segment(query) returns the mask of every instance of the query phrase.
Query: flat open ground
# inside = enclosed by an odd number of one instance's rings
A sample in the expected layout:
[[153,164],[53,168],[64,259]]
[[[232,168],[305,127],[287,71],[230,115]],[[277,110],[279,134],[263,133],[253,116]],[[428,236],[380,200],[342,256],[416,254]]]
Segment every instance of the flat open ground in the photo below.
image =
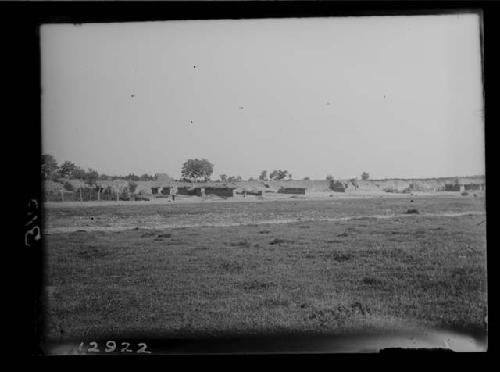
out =
[[[51,339],[68,340],[137,335],[157,336],[243,333],[311,332],[321,334],[373,328],[396,328],[403,325],[456,329],[473,332],[484,331],[487,312],[486,279],[486,231],[484,198],[455,197],[403,196],[405,197],[253,202],[206,203],[95,205],[82,208],[51,204],[46,209],[45,226],[46,230],[47,276],[46,285],[48,304],[47,332]],[[405,214],[409,208],[416,208],[421,214]]]

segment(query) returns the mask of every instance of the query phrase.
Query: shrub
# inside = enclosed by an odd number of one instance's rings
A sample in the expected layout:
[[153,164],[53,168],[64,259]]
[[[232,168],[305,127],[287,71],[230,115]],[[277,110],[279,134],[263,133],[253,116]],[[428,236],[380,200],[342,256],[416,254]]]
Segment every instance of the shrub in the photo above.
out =
[[69,191],[74,191],[74,187],[70,182],[66,181],[63,186],[64,190]]
[[116,194],[114,190],[111,186],[107,186],[102,192],[100,196],[100,199],[103,200],[115,200],[116,198]]
[[130,200],[130,196],[128,188],[124,188],[120,191],[119,196],[119,200],[126,200],[124,201]]

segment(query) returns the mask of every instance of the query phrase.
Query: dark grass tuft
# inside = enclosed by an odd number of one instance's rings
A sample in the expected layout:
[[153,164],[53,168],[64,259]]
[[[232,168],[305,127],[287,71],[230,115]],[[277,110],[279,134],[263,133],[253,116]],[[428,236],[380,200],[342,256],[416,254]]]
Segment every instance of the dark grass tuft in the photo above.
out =
[[408,209],[405,213],[408,214],[418,214],[420,213],[417,209],[413,208]]
[[379,285],[383,283],[380,279],[372,277],[365,277],[362,279],[362,283],[367,285],[371,285],[374,286]]
[[242,240],[234,242],[229,242],[229,246],[236,247],[244,247],[249,248],[251,245],[249,241],[245,240]]
[[349,260],[353,258],[353,256],[352,254],[338,253],[334,253],[332,258],[337,262],[344,262]]
[[279,238],[276,238],[272,240],[269,244],[272,245],[287,243],[292,242],[292,241]]

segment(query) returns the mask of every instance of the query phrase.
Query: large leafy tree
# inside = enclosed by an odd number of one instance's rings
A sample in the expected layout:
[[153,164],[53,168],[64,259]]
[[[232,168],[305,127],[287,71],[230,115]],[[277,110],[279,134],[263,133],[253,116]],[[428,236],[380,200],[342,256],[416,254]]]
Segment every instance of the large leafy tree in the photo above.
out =
[[41,169],[42,175],[45,179],[50,178],[55,175],[58,169],[58,165],[55,159],[52,155],[48,154],[43,154],[41,158]]
[[361,176],[361,179],[364,180],[368,180],[370,177],[369,173],[365,172],[363,172]]
[[69,161],[65,161],[59,168],[59,173],[62,177],[66,177],[67,178],[72,177],[73,173],[78,167],[73,163]]
[[214,165],[206,159],[188,159],[183,165],[181,172],[181,176],[188,179],[195,180],[195,181],[203,178],[207,180],[212,174]]

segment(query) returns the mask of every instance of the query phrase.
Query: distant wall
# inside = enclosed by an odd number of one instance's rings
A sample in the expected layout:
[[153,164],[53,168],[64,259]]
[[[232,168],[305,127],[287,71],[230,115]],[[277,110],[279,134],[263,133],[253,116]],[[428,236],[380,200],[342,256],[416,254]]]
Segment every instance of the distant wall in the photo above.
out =
[[[116,200],[117,192],[110,187],[102,188],[98,192],[98,188],[92,187],[82,187],[84,188],[79,188],[73,191],[45,191],[44,196],[44,201],[94,201],[101,200],[99,201],[110,200]],[[123,195],[118,194],[119,198],[123,199]]]
[[235,191],[236,194],[241,195],[247,195],[262,196],[263,192],[263,190],[251,190],[247,191]]
[[461,190],[461,186],[458,184],[445,184],[445,191],[459,191]]
[[466,184],[464,185],[464,189],[467,191],[473,191],[484,190],[484,184],[474,184],[470,183],[472,184]]

